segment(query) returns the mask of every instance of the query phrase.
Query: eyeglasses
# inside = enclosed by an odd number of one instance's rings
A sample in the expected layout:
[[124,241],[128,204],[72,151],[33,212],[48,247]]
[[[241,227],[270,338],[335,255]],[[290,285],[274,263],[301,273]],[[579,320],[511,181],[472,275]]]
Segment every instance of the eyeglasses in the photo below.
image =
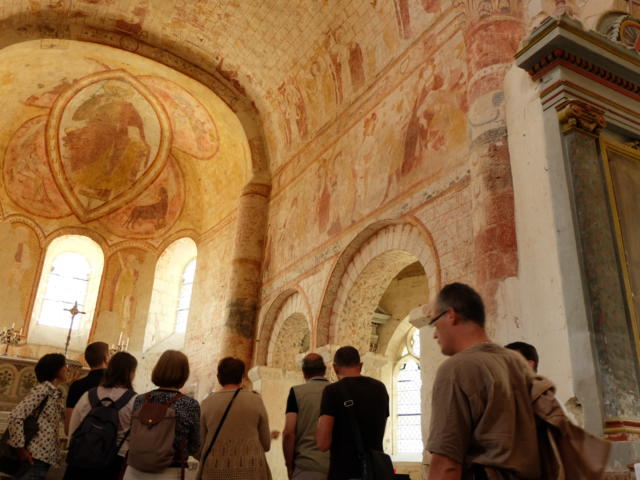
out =
[[431,326],[439,319],[443,316],[448,312],[448,310],[444,310],[433,318],[428,322],[428,325]]

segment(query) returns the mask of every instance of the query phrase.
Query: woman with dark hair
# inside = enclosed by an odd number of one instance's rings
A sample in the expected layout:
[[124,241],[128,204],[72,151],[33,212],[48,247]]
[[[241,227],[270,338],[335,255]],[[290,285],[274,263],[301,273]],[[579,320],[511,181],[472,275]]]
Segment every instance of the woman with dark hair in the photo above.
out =
[[[159,358],[152,372],[151,380],[158,388],[136,398],[133,411],[132,422],[131,446],[127,463],[124,480],[178,480],[184,477],[184,470],[187,464],[188,456],[196,454],[200,448],[199,426],[200,416],[200,406],[196,400],[180,392],[189,377],[190,372],[188,358],[184,353],[174,350],[166,350]],[[149,442],[145,447],[135,435],[137,425],[144,423],[142,419],[145,411],[153,411],[157,409],[172,410],[175,420],[175,427],[173,431],[173,443],[169,457],[162,459],[168,462],[162,465],[155,465],[151,469],[143,467],[138,461],[143,457],[155,456],[148,451],[154,442]]]
[[[58,434],[60,423],[63,419],[64,409],[62,402],[62,391],[57,387],[67,379],[67,367],[65,357],[61,354],[46,354],[40,359],[35,367],[35,373],[38,383],[30,392],[10,413],[8,421],[9,439],[8,444],[15,448],[22,463],[18,473],[14,476],[14,480],[39,480],[44,479],[51,465],[60,462],[60,451]],[[28,444],[25,440],[24,427],[24,420],[32,414],[37,416],[38,431]]]
[[[109,361],[101,385],[83,394],[74,409],[71,418],[69,432],[70,448],[73,448],[74,434],[83,421],[92,409],[99,404],[104,405],[112,404],[119,407],[118,414],[118,427],[116,443],[120,447],[106,467],[92,468],[82,467],[70,464],[65,473],[64,480],[116,480],[120,477],[124,464],[124,457],[127,451],[126,436],[130,426],[132,412],[135,396],[132,385],[138,363],[135,357],[125,352],[117,352]],[[72,454],[69,459],[74,459]]]
[[[242,389],[243,377],[245,370],[244,362],[238,358],[226,357],[219,362],[217,376],[221,389],[212,393],[202,402],[201,435],[203,446],[200,455],[200,469],[197,480],[226,480],[232,478],[259,480],[268,480],[272,478],[264,453],[269,450],[271,440],[267,414],[261,396],[255,392]],[[228,413],[214,443],[213,438],[229,405]]]

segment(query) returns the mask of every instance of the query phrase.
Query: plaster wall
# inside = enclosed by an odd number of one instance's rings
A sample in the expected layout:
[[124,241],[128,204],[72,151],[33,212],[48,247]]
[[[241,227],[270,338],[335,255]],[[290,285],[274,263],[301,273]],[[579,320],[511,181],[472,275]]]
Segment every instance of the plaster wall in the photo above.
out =
[[[550,183],[552,173],[556,167],[548,157],[543,114],[537,87],[525,71],[513,66],[505,78],[506,110],[514,189],[519,265],[518,277],[506,281],[498,295],[502,321],[494,336],[499,343],[521,340],[535,345],[540,355],[539,372],[549,378],[556,384],[558,397],[564,403],[574,396],[572,363],[569,352],[569,338],[566,318],[568,314],[562,293],[563,289],[580,289],[580,285],[573,285],[563,282],[559,260],[561,253],[560,239],[556,233],[562,227],[555,215],[560,215],[566,219],[571,217],[571,211],[556,212]],[[561,145],[558,145],[557,158],[562,158]]]

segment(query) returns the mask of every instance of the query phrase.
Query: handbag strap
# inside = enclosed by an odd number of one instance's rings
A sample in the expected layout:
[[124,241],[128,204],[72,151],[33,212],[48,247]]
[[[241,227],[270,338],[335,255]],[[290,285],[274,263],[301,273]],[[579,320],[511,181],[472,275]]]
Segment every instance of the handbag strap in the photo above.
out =
[[352,432],[354,436],[356,449],[363,468],[363,477],[365,480],[369,479],[366,452],[362,435],[359,425],[355,416],[354,408],[354,403],[343,380],[337,382],[338,387],[342,394],[346,415],[349,420]]
[[204,466],[207,458],[211,451],[216,440],[225,421],[233,402],[239,393],[241,389],[239,387],[235,392],[228,405],[227,406],[219,423],[207,450],[205,454],[200,463]]
[[47,401],[49,398],[49,394],[47,394],[41,401],[37,408],[32,412],[32,416],[33,414],[36,421],[37,420],[42,412],[45,406]]

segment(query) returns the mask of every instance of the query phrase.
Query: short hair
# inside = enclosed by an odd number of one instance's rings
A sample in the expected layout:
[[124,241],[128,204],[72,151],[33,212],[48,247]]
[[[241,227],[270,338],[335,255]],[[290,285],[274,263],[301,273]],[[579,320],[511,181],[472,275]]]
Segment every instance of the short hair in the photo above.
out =
[[37,381],[41,383],[47,381],[52,381],[56,379],[61,369],[66,366],[66,359],[64,355],[57,353],[49,353],[40,358],[35,367],[35,373]]
[[101,365],[108,356],[109,354],[109,348],[108,344],[104,342],[98,341],[99,342],[94,342],[88,345],[85,350],[84,355],[85,360],[89,366],[89,367],[94,368]]
[[321,355],[317,354],[309,354],[303,358],[302,363],[302,370],[305,377],[311,377],[323,375],[326,373],[326,366],[323,359]]
[[484,304],[481,297],[474,289],[467,285],[462,283],[452,283],[444,286],[440,291],[437,298],[436,305],[442,309],[451,307],[465,319],[473,322],[484,328],[485,320],[485,311]]
[[217,369],[217,377],[220,385],[224,386],[230,384],[241,384],[245,369],[245,363],[240,359],[232,357],[226,357],[219,361]]
[[130,390],[133,389],[131,379],[132,381],[132,376],[136,369],[138,362],[134,356],[126,352],[118,352],[110,358],[108,365],[103,378],[102,386],[106,388],[124,387]]
[[352,367],[360,365],[361,362],[359,352],[355,347],[351,346],[345,346],[340,348],[335,352],[333,362],[336,365],[342,367]]
[[533,345],[520,341],[505,344],[505,348],[513,350],[519,352],[525,359],[534,363],[534,371],[537,371],[538,364],[539,360],[539,356],[536,349]]
[[165,350],[156,363],[152,372],[151,380],[157,386],[161,388],[182,388],[186,382],[190,373],[188,357],[182,352],[175,350]]

